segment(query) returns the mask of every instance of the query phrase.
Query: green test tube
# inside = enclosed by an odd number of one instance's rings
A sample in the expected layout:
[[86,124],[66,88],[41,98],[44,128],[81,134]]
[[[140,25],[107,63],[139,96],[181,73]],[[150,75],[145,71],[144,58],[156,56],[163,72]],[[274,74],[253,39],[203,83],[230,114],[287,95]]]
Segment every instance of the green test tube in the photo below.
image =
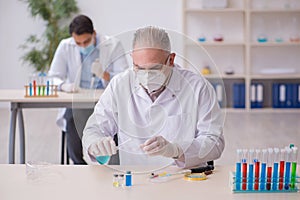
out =
[[296,181],[296,176],[297,160],[298,148],[296,147],[292,147],[292,162],[291,177],[291,189],[295,189]]

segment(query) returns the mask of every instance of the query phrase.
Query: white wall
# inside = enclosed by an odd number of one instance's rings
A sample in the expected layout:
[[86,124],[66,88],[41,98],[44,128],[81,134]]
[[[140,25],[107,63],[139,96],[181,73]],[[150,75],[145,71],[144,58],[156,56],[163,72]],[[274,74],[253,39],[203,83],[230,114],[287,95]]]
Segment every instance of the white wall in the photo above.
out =
[[[110,35],[117,35],[124,31],[133,30],[139,27],[147,25],[154,25],[181,32],[181,0],[128,0],[124,1],[120,0],[76,0],[80,9],[80,13],[90,16],[94,23],[96,31]],[[10,0],[8,1],[0,0],[0,44],[1,48],[0,59],[0,89],[22,89],[27,80],[28,76],[33,73],[33,69],[29,66],[23,64],[20,58],[23,54],[23,50],[18,47],[24,43],[25,39],[31,34],[41,34],[44,29],[43,21],[31,17],[26,4],[18,0]]]

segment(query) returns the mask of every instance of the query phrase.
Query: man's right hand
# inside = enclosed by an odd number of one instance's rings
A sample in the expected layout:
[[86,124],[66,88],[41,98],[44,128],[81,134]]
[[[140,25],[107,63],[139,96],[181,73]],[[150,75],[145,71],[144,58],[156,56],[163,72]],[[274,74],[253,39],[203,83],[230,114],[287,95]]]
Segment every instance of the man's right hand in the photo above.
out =
[[78,92],[77,91],[77,90],[74,83],[63,83],[61,86],[61,90],[65,92],[72,93]]
[[103,137],[98,141],[90,145],[89,149],[88,150],[89,154],[95,157],[95,158],[99,156],[105,156],[109,155],[110,156],[117,153],[117,148],[115,143],[112,137]]

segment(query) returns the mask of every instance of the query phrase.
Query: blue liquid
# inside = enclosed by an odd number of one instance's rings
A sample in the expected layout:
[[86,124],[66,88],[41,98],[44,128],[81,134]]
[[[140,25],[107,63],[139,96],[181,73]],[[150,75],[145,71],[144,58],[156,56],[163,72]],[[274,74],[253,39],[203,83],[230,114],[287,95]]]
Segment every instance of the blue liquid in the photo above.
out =
[[272,190],[277,190],[278,188],[277,189],[278,181],[278,163],[274,163],[273,172],[273,181]]
[[236,190],[241,190],[241,163],[236,163]]
[[109,161],[110,157],[111,156],[97,156],[96,158],[97,162],[101,164],[101,165],[105,164]]
[[263,37],[259,37],[257,40],[258,42],[263,43],[267,42],[269,40],[267,38]]
[[29,95],[32,96],[32,83],[30,83],[29,86]]
[[49,81],[47,81],[46,91],[46,95],[49,96]]
[[266,182],[266,163],[262,163],[261,170],[261,178],[260,176],[261,179],[260,190],[265,190]]
[[205,42],[206,40],[206,38],[204,37],[199,37],[198,40],[200,42]]
[[248,179],[249,181],[248,186],[248,190],[253,190],[253,171],[254,167],[253,164],[249,164],[249,170]]
[[128,171],[125,176],[125,186],[132,186],[132,176],[130,171]]
[[285,187],[284,185],[285,190],[288,190],[289,189],[290,177],[291,163],[290,162],[286,162],[286,167],[285,171],[286,169],[285,174]]

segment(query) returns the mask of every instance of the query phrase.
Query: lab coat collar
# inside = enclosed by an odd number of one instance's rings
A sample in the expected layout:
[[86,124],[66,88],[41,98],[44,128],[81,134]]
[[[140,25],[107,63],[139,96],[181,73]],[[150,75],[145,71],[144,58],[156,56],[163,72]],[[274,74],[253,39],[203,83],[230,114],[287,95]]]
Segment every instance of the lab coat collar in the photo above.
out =
[[[167,85],[165,90],[159,95],[157,99],[153,102],[154,104],[161,103],[168,101],[175,98],[177,93],[180,91],[181,87],[182,76],[178,70],[180,67],[179,65],[175,64],[173,68],[172,76],[171,77],[168,85]],[[132,69],[133,74],[134,86],[133,90],[135,94],[147,101],[152,102],[151,98],[149,96],[141,86],[139,83],[134,71]]]

